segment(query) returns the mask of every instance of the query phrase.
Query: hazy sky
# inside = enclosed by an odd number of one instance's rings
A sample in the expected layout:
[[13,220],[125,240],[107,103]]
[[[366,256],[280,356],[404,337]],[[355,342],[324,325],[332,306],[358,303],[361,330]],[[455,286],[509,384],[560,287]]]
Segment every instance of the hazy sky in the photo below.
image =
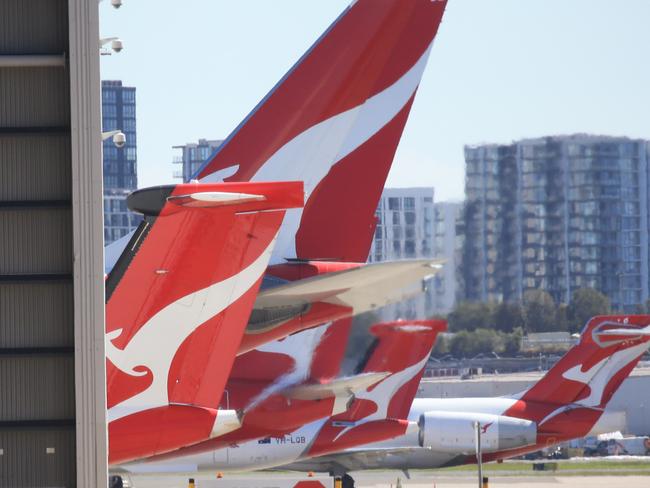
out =
[[[524,137],[580,132],[650,138],[650,0],[449,0],[448,6],[386,186],[435,186],[437,200],[462,199],[464,174],[463,145],[484,142],[505,142]],[[100,4],[101,36],[121,36],[126,47],[120,54],[102,57],[102,79],[122,79],[127,85],[137,87],[137,116],[139,187],[171,182],[173,146],[203,138],[224,138],[348,4],[350,0],[124,0],[124,7],[115,11],[106,0]]]

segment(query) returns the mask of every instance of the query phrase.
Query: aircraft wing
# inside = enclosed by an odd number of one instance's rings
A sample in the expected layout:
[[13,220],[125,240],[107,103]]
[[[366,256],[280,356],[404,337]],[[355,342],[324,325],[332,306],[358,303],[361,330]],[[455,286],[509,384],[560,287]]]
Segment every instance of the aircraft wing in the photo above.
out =
[[381,307],[391,303],[405,299],[423,290],[423,280],[434,275],[442,269],[443,260],[408,260],[368,264],[357,268],[320,275],[260,291],[255,302],[254,309],[261,309],[281,307],[297,307],[316,302],[321,302],[353,308],[355,314]]

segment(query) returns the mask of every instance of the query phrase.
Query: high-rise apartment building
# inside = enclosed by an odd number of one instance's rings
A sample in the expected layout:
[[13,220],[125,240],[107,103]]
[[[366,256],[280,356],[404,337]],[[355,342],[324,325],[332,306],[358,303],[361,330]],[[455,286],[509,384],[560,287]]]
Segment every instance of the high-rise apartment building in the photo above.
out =
[[520,301],[527,290],[540,289],[548,291],[557,302],[569,303],[574,291],[582,287],[594,288],[607,295],[616,309],[633,311],[636,305],[648,299],[649,276],[648,261],[648,164],[650,145],[646,140],[578,134],[521,140],[507,145],[466,146],[466,201],[463,213],[464,237],[460,273],[465,299]]
[[377,224],[368,262],[389,261],[409,258],[424,257],[431,257],[433,253],[433,204],[434,188],[385,188],[380,199],[376,213]]
[[435,311],[440,314],[446,314],[452,311],[455,305],[457,290],[456,282],[458,243],[456,228],[462,209],[462,202],[438,202],[434,204],[433,231],[434,235],[433,246],[433,258],[443,259],[445,263],[441,272],[436,275],[431,282]]
[[140,215],[130,212],[126,205],[126,198],[128,194],[137,188],[137,163],[136,112],[135,87],[124,87],[121,81],[112,81],[102,81],[102,131],[120,130],[126,135],[126,144],[122,147],[117,147],[111,138],[106,139],[103,144],[104,217],[104,234],[106,244],[118,239],[137,227],[141,219]]
[[[402,259],[429,258],[433,257],[434,233],[433,217],[434,213],[434,188],[384,188],[376,213],[377,225],[368,260],[370,262],[392,261]],[[404,302],[391,305],[382,310],[382,319],[391,320],[400,318],[409,319],[423,319],[434,314],[433,290],[429,288],[427,292]]]
[[174,157],[173,163],[181,165],[181,169],[174,172],[174,178],[180,179],[184,182],[188,182],[201,166],[221,144],[224,140],[213,140],[199,139],[198,143],[188,143],[184,145],[173,146],[174,149],[181,149],[181,154]]

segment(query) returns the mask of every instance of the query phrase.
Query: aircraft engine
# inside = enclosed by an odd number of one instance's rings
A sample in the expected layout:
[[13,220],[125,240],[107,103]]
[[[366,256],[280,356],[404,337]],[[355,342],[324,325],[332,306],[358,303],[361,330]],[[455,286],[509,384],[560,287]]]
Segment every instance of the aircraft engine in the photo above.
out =
[[474,423],[478,421],[481,427],[481,446],[483,452],[492,452],[532,445],[536,442],[537,432],[537,427],[534,422],[517,418],[490,414],[463,412],[430,411],[422,414],[419,419],[419,446],[430,448],[435,451],[471,453],[475,453],[475,428]]

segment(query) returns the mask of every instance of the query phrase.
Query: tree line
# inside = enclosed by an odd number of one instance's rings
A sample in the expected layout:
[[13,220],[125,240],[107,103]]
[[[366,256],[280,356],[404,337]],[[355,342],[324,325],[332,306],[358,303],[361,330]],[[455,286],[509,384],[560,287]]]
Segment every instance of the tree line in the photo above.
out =
[[[551,332],[579,332],[591,316],[611,313],[611,304],[606,296],[594,289],[583,288],[575,291],[569,304],[556,304],[550,294],[542,290],[530,290],[524,293],[522,303],[502,303],[460,302],[447,317],[450,332],[456,333],[451,339],[440,338],[437,342],[433,355],[439,357],[445,354],[451,354],[456,357],[472,357],[478,354],[494,352],[511,356],[519,352],[523,335],[528,333]],[[650,307],[647,303],[644,308]]]

